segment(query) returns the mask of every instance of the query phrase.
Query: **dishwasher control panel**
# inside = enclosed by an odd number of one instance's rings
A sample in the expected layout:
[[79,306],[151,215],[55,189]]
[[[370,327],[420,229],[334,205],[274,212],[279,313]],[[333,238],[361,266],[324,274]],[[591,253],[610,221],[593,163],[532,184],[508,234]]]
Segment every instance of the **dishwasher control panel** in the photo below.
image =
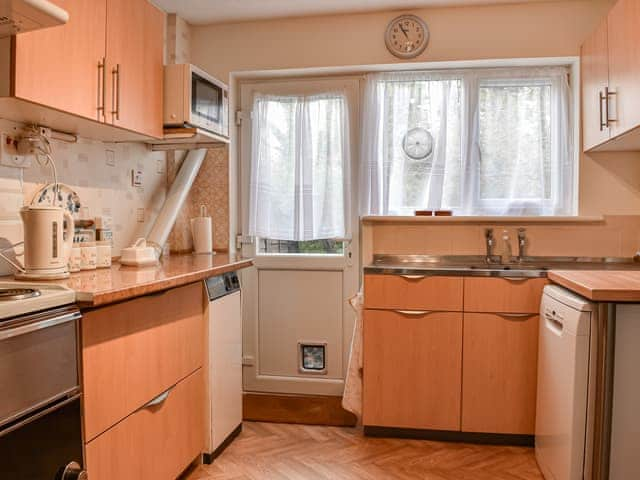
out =
[[229,272],[206,279],[205,282],[209,299],[211,301],[224,296],[240,290],[240,285],[239,278],[236,272]]

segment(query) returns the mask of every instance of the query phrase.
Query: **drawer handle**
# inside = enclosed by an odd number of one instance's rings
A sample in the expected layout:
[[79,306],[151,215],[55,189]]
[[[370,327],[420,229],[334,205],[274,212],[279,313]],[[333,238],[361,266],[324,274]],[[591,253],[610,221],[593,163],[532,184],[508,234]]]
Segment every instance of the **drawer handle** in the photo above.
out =
[[495,314],[499,316],[506,319],[518,321],[525,320],[534,316],[538,314],[532,313],[497,313]]
[[507,281],[517,283],[527,282],[526,281],[530,279],[526,277],[510,277],[506,276],[504,277],[500,277]]
[[150,401],[141,408],[145,409],[150,408],[155,406],[163,404],[167,399],[173,387],[172,387],[167,390],[156,397]]
[[409,280],[418,280],[426,278],[426,275],[400,275],[400,277]]
[[392,310],[395,312],[403,315],[410,316],[424,316],[434,312],[431,311],[421,310]]

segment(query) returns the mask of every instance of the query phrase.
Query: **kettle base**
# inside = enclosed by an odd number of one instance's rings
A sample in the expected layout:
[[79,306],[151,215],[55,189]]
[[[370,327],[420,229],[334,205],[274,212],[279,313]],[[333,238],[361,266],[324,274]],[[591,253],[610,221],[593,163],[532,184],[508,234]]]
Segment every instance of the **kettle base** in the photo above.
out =
[[61,280],[70,278],[70,273],[68,271],[64,272],[56,272],[52,273],[40,272],[30,272],[19,272],[14,275],[15,280]]

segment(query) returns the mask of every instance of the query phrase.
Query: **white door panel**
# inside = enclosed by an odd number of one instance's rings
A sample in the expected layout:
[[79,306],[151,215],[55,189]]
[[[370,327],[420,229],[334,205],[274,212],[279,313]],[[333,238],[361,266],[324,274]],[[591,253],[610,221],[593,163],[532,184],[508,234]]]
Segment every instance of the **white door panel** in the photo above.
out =
[[[257,241],[243,244],[242,255],[254,257],[255,268],[243,271],[243,355],[245,359],[243,378],[245,391],[282,393],[341,395],[355,317],[347,300],[357,292],[359,281],[359,240],[356,187],[352,187],[351,209],[350,216],[352,239],[345,242],[344,254],[323,255],[289,254],[260,254]],[[246,226],[248,210],[251,151],[251,112],[254,94],[311,94],[339,90],[347,92],[349,115],[349,130],[351,142],[351,183],[356,185],[358,158],[360,78],[334,78],[330,79],[306,79],[242,84],[240,98],[242,110],[245,114],[240,131],[240,164],[239,185],[241,205],[239,223]],[[300,371],[299,342],[326,343],[325,353],[326,371],[321,373]]]

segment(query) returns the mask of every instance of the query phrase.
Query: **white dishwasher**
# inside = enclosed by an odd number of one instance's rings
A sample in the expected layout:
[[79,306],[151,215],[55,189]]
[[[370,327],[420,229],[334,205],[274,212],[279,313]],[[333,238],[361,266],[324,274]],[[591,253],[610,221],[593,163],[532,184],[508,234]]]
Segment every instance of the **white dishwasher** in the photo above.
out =
[[203,455],[205,463],[211,463],[242,429],[242,339],[241,290],[237,272],[230,272],[209,278],[205,281],[206,291],[209,300],[208,307],[208,368],[209,380],[207,412],[209,424],[206,441],[207,452]]
[[591,478],[592,457],[593,391],[595,383],[595,363],[592,339],[597,311],[594,304],[558,286],[545,286],[541,303],[539,339],[537,403],[535,437],[535,454],[540,469],[547,480],[574,480]]

